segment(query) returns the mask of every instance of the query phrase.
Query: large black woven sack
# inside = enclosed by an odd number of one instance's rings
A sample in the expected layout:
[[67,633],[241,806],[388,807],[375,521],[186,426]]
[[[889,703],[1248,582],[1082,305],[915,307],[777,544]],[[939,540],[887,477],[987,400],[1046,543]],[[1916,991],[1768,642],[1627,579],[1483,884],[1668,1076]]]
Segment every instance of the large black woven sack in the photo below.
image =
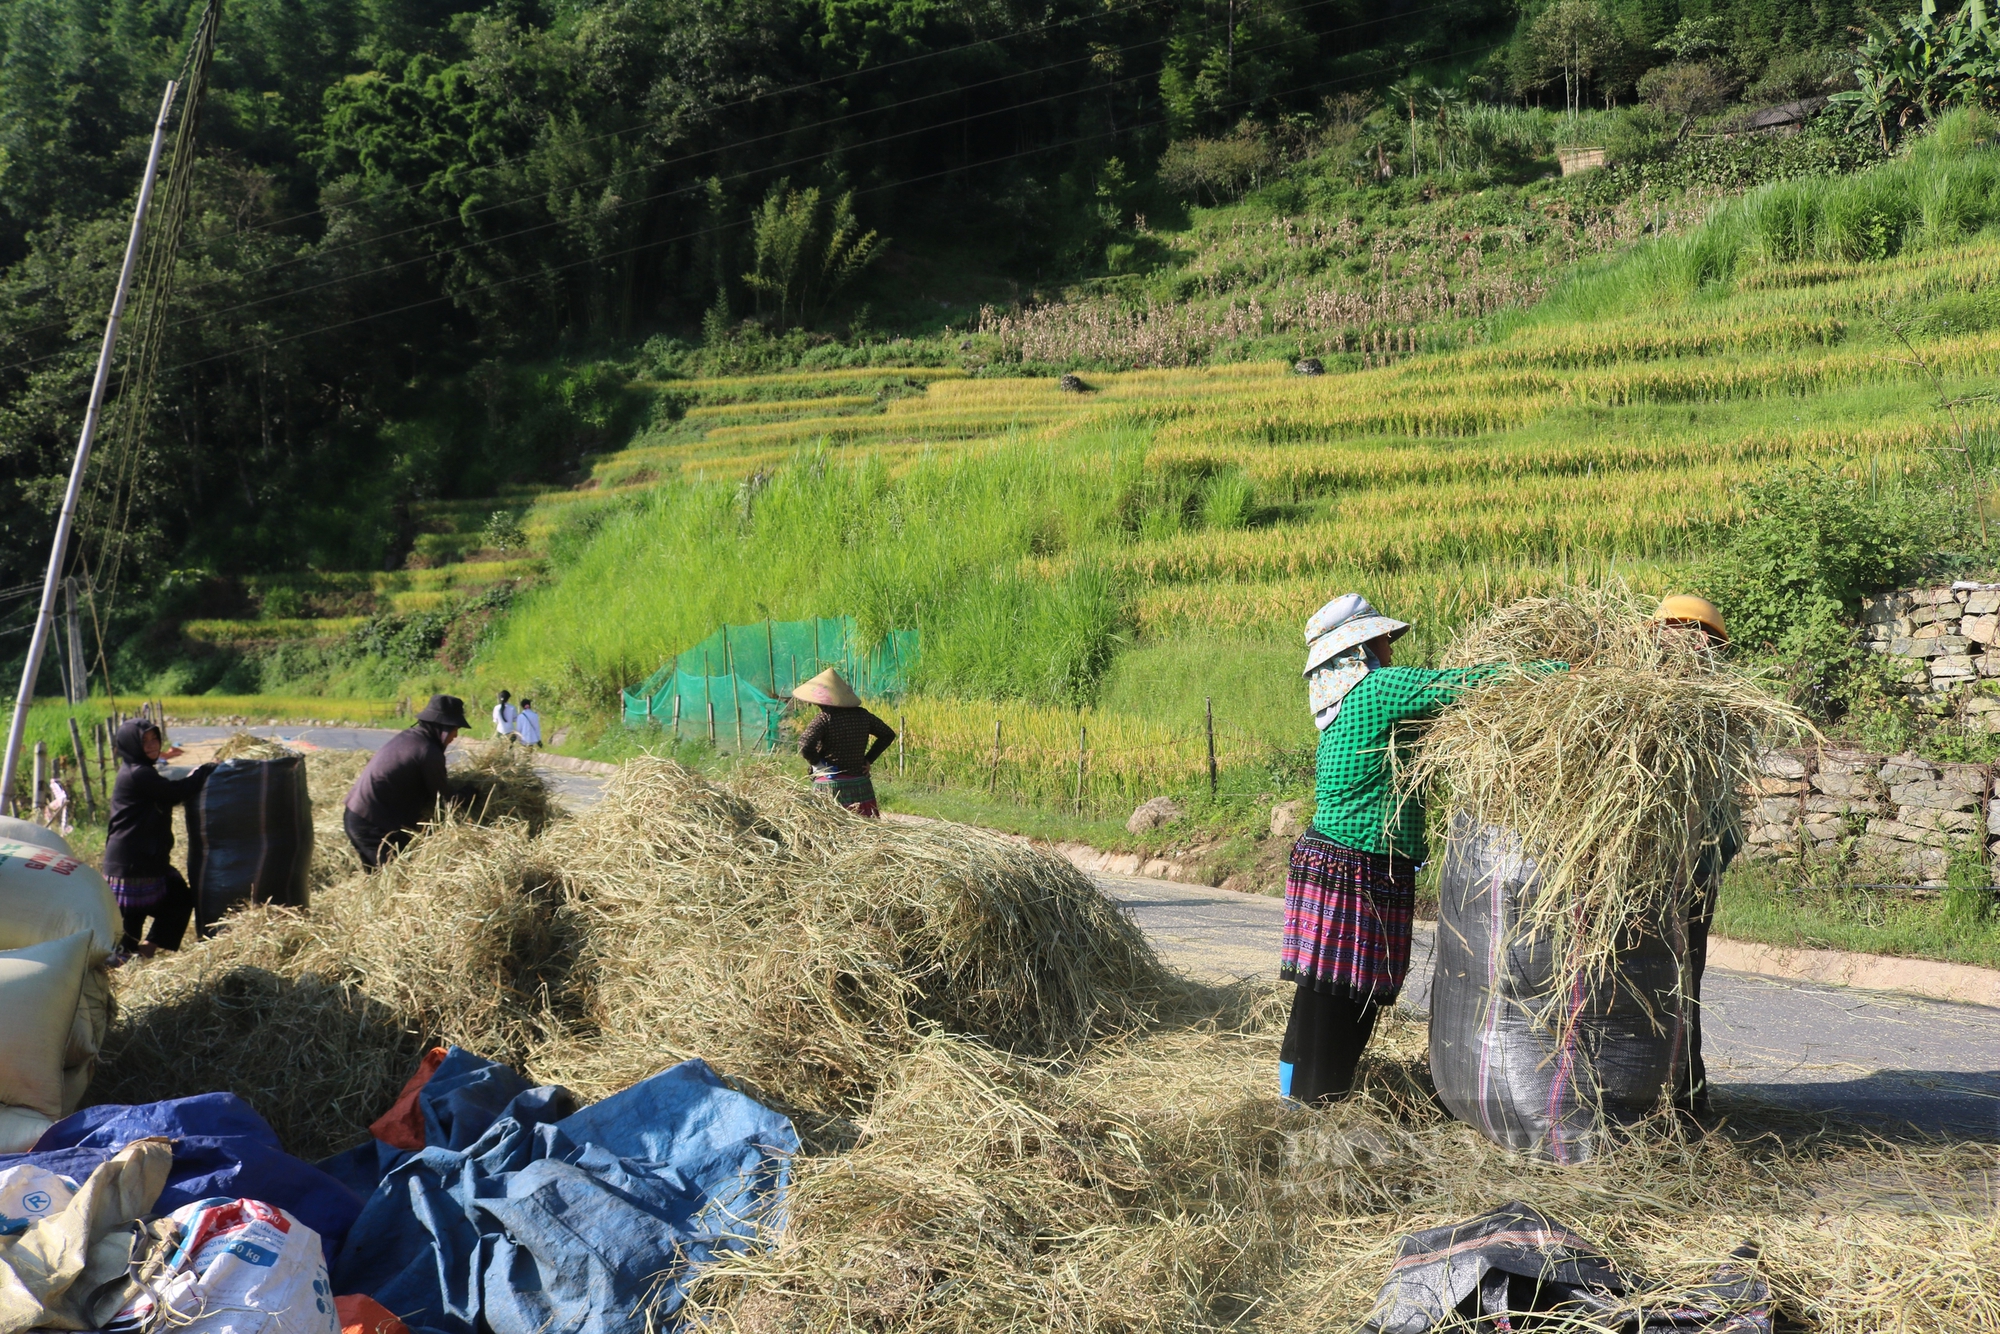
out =
[[308,874],[313,844],[312,815],[303,758],[295,756],[268,760],[229,760],[218,766],[186,809],[189,879],[195,897],[197,926],[205,931],[239,903],[254,902],[301,908],[309,906]]
[[1685,1055],[1687,1009],[1683,1002],[1681,959],[1685,953],[1685,919],[1664,909],[1644,932],[1625,941],[1616,971],[1597,985],[1553,997],[1554,954],[1546,938],[1522,939],[1517,925],[1541,888],[1537,866],[1508,831],[1454,815],[1440,878],[1440,903],[1430,1021],[1430,1066],[1437,1093],[1450,1112],[1504,1147],[1567,1163],[1584,1162],[1598,1150],[1606,1126],[1644,1118],[1670,1096]]

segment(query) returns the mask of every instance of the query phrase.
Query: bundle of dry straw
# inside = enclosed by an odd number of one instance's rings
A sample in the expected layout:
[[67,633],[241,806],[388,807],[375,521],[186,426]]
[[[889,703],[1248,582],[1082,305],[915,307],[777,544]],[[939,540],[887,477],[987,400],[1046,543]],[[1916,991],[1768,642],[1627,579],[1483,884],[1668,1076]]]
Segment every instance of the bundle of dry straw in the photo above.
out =
[[531,749],[500,737],[472,747],[465,762],[451,769],[451,780],[455,789],[465,794],[465,810],[469,818],[480,823],[496,823],[509,820],[522,821],[536,834],[560,811],[535,766]]
[[233,759],[266,760],[292,757],[301,753],[278,740],[260,737],[246,731],[238,731],[221,743],[214,754],[217,761],[225,761]]
[[453,821],[428,831],[382,873],[352,877],[315,894],[310,915],[256,908],[232,918],[219,938],[128,970],[97,1096],[150,1099],[225,1087],[251,1098],[292,1146],[319,1152],[359,1140],[425,1042],[455,1042],[598,1098],[688,1056],[702,1056],[788,1109],[846,1116],[864,1106],[898,1058],[934,1031],[974,1036],[1010,1050],[1047,1055],[1079,1050],[1090,1038],[1140,1023],[1172,986],[1137,929],[1071,864],[1008,839],[953,825],[888,825],[859,819],[791,783],[753,774],[730,786],[714,785],[665,760],[630,763],[599,805],[536,836],[522,819],[481,827]]
[[[1698,861],[1739,824],[1738,791],[1754,777],[1754,756],[1772,741],[1811,731],[1810,724],[1754,675],[1733,667],[1696,631],[1660,626],[1626,589],[1578,589],[1514,603],[1466,629],[1449,648],[1446,664],[1512,663],[1497,681],[1465,694],[1430,725],[1398,779],[1408,793],[1440,786],[1451,809],[1510,832],[1540,868],[1542,890],[1525,913],[1521,929],[1555,946],[1555,995],[1608,976],[1624,943],[1675,908],[1689,891]],[[1536,671],[1527,665],[1550,659],[1571,664],[1567,672]]]

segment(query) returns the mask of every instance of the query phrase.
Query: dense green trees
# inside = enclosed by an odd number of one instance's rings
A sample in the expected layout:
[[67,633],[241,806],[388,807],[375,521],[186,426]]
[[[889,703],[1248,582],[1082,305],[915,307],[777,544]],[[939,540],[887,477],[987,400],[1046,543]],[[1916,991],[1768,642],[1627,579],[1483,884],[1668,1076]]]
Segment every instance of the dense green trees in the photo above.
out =
[[[1651,66],[1731,63],[1727,78],[1817,87],[1817,57],[1855,19],[1848,0],[1477,0],[1391,6],[1333,0],[317,0],[227,0],[150,429],[129,463],[139,496],[128,523],[144,571],[394,564],[410,548],[413,502],[563,476],[626,415],[611,372],[573,372],[660,334],[721,340],[746,318],[847,330],[864,302],[890,324],[945,318],[922,274],[943,269],[1042,282],[1131,262],[1135,213],[1172,207],[1168,194],[1231,198],[1335,137],[1358,179],[1449,166],[1466,140],[1466,98],[1500,93],[1500,72],[1531,97],[1626,98]],[[0,0],[0,506],[0,588],[31,578],[50,528],[160,84],[178,68],[200,0]],[[1413,73],[1404,98],[1364,126],[1376,90]],[[1690,108],[1714,91],[1706,74],[1664,80]],[[1537,65],[1532,34],[1560,29],[1569,54]],[[1673,47],[1705,23],[1709,49]]]

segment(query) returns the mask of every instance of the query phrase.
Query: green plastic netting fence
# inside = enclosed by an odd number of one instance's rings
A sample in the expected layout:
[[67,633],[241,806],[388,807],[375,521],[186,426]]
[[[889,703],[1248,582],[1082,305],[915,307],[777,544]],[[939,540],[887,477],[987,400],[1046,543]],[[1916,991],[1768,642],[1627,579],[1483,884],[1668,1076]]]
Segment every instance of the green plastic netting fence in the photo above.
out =
[[918,631],[892,631],[872,647],[860,647],[852,616],[801,621],[727,625],[667,663],[640,685],[622,692],[623,718],[628,726],[657,726],[687,740],[706,740],[725,750],[773,749],[778,741],[780,720],[791,689],[828,667],[836,669],[864,697],[883,698],[903,695],[918,658]]

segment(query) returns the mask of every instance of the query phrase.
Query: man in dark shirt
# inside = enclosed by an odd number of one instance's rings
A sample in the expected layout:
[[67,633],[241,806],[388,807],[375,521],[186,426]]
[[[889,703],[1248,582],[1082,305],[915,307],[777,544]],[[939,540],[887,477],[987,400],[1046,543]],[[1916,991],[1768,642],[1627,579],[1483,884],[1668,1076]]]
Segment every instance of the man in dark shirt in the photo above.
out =
[[440,805],[452,802],[445,757],[446,749],[468,725],[460,698],[435,694],[410,728],[404,730],[377,751],[355,781],[346,799],[344,821],[347,835],[366,868],[375,869],[386,857],[407,847],[419,825],[436,818]]
[[833,797],[839,804],[865,817],[879,819],[879,809],[870,774],[872,763],[894,743],[897,734],[884,721],[864,707],[849,685],[831,668],[793,690],[793,699],[819,704],[821,712],[801,733],[799,752],[811,767],[816,789]]

